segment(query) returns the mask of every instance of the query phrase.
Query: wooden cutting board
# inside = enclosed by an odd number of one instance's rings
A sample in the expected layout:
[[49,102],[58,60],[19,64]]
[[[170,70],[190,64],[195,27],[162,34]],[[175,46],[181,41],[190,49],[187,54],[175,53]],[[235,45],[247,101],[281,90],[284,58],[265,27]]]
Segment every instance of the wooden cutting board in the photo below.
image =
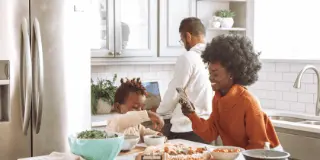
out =
[[145,147],[136,146],[135,148],[129,151],[125,152],[121,151],[119,154],[119,156],[128,155],[132,154],[137,153],[143,152],[145,149]]

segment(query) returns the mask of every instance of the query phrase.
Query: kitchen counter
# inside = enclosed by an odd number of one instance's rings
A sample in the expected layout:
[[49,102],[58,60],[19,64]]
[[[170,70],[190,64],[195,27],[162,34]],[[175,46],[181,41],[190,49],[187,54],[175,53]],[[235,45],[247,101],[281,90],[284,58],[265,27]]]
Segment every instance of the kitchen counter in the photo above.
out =
[[[309,132],[315,133],[319,133],[320,135],[320,125],[301,124],[293,122],[284,121],[280,120],[272,120],[273,125],[276,127],[290,129]],[[269,116],[286,116],[298,118],[307,119],[318,121],[320,121],[320,117],[318,116],[314,116],[306,114],[301,114],[288,111],[284,111],[268,109],[264,109],[264,112]],[[120,114],[118,113],[112,113],[110,114],[102,115],[98,115],[92,116],[92,127],[94,128],[105,127],[106,125],[106,120],[111,119],[116,116]],[[172,117],[168,116],[163,116],[164,119],[169,119]]]
[[[319,133],[320,135],[320,125],[300,124],[302,123],[291,122],[280,120],[272,120],[273,125],[276,127],[288,129],[290,129],[302,131],[315,133]],[[312,116],[312,115],[296,113],[288,111],[283,111],[268,109],[264,109],[265,113],[269,116],[282,116],[298,118],[312,120],[316,121],[320,121],[320,117],[318,116]]]

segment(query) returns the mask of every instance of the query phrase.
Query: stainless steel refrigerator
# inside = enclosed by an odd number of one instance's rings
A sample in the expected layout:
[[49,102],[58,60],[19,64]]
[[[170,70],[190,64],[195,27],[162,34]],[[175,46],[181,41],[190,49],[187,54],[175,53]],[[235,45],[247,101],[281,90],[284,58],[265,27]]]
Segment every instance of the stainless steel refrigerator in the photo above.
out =
[[76,9],[75,4],[82,0],[0,0],[0,160],[17,160],[18,158],[35,156],[48,154],[54,151],[68,151],[67,136],[72,133],[90,128],[91,124],[90,101],[90,79],[91,75],[90,54],[90,48],[87,44],[86,20],[85,13]]

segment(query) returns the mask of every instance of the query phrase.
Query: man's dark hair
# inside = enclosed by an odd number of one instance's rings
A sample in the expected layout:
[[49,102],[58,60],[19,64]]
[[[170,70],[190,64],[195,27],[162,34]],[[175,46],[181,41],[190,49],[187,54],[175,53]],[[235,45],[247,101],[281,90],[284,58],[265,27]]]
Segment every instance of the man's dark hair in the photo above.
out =
[[133,78],[132,80],[126,79],[126,81],[125,82],[123,78],[120,80],[121,84],[116,91],[114,99],[114,103],[124,104],[127,97],[128,97],[129,93],[136,93],[142,95],[147,95],[146,89],[145,88],[142,84],[140,80],[140,78]]
[[195,17],[190,17],[183,19],[180,24],[179,31],[180,33],[184,33],[188,32],[192,35],[194,36],[205,35],[206,33],[205,28],[200,19]]
[[261,68],[261,62],[259,61],[259,57],[260,53],[255,52],[251,41],[247,37],[243,36],[235,35],[221,35],[212,39],[211,43],[208,44],[205,50],[202,55],[203,61],[205,63],[214,63],[219,62],[233,77],[234,83],[241,85],[246,86],[250,85],[254,83],[258,80],[258,72]]

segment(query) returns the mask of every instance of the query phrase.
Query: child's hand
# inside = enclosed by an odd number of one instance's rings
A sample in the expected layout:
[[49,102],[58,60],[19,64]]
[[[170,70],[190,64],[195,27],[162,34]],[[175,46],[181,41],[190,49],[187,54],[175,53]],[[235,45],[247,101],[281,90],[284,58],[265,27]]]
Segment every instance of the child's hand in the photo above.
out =
[[164,125],[164,121],[160,116],[155,113],[151,111],[148,111],[148,115],[153,124],[153,128],[158,131],[162,131],[160,130],[162,129]]
[[[162,136],[164,135],[160,132],[156,135],[161,136]],[[166,138],[165,136],[165,142],[169,141],[168,140],[167,136]]]

